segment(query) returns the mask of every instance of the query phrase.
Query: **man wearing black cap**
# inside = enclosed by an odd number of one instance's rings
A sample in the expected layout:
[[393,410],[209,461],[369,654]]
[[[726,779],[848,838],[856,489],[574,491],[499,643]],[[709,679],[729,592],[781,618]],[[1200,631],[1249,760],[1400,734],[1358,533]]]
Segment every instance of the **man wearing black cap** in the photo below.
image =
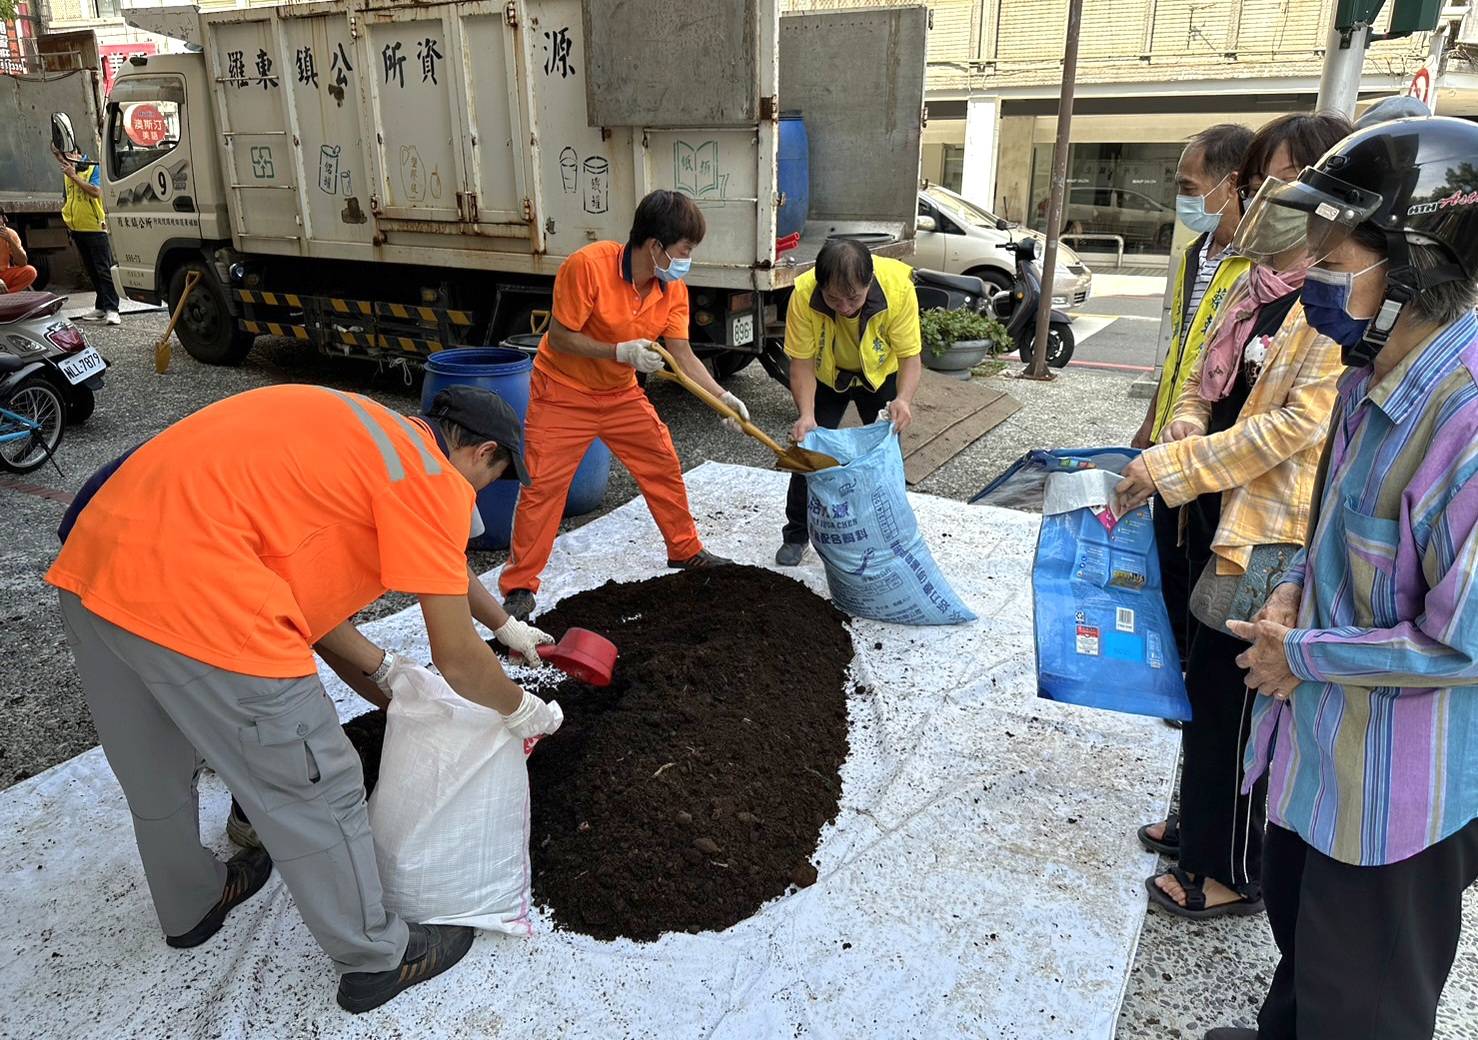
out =
[[[496,395],[467,387],[442,392],[425,418],[410,419],[361,396],[313,386],[278,386],[230,397],[189,416],[138,447],[91,486],[90,500],[64,523],[65,545],[45,579],[59,590],[62,617],[101,743],[129,803],[144,871],[167,944],[185,949],[209,941],[228,913],[263,887],[275,863],[305,922],[340,974],[338,1003],[348,1011],[366,1011],[453,965],[471,948],[471,929],[403,922],[383,907],[359,761],[318,678],[315,652],[359,692],[380,704],[394,686],[401,661],[361,636],[349,619],[389,588],[419,597],[434,663],[461,697],[501,712],[516,737],[553,733],[559,712],[514,683],[476,631],[474,618],[492,628],[522,656],[532,658],[547,636],[510,619],[466,566],[476,493],[509,470],[525,480],[519,420]],[[196,779],[205,764],[222,777],[263,843],[224,864],[200,844]]]

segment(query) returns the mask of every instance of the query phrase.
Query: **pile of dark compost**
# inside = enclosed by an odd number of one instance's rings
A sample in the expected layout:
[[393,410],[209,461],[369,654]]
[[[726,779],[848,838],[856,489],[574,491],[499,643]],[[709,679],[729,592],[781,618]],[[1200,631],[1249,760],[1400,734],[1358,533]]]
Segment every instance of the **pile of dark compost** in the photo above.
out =
[[817,879],[812,857],[822,827],[838,813],[841,765],[847,755],[846,671],[854,654],[844,615],[797,581],[760,568],[732,566],[668,574],[636,583],[611,583],[567,598],[535,621],[557,638],[569,627],[588,628],[615,642],[621,653],[611,686],[598,689],[567,679],[541,694],[559,700],[566,718],[560,731],[540,742],[528,761],[533,802],[531,848],[534,894],[560,927],[605,939],[653,940],[668,931],[701,932],[730,928],[794,885],[807,886]]

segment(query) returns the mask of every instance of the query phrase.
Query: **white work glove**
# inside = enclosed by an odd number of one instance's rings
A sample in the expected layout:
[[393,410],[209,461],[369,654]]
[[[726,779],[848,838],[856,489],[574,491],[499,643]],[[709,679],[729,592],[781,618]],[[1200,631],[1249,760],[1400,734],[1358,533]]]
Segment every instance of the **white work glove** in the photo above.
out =
[[518,708],[511,714],[504,716],[504,722],[515,737],[525,739],[552,734],[559,728],[563,720],[562,710],[556,701],[546,702],[525,690]]
[[[721,398],[722,403],[738,414],[746,422],[750,421],[750,414],[743,401],[731,392],[725,392]],[[725,417],[722,421],[724,426],[734,432],[743,433],[741,423],[732,418]]]
[[663,368],[665,363],[660,354],[653,350],[651,341],[642,339],[618,343],[616,347],[616,361],[633,367],[637,371],[643,373],[651,373]]
[[393,696],[393,684],[411,670],[416,668],[415,663],[405,656],[386,651],[381,665],[378,670],[368,676],[381,691],[389,697]]
[[494,637],[525,663],[534,666],[539,666],[543,663],[537,651],[537,647],[542,644],[552,644],[556,641],[550,634],[510,616],[506,623],[493,631]]

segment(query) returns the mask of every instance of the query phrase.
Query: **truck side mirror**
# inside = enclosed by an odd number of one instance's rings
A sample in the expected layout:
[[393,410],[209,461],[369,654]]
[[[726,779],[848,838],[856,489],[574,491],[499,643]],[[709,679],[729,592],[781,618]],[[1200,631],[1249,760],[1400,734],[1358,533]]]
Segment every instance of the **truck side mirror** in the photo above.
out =
[[52,147],[63,155],[69,155],[78,151],[76,143],[76,138],[70,117],[65,113],[54,113],[51,117],[51,127]]

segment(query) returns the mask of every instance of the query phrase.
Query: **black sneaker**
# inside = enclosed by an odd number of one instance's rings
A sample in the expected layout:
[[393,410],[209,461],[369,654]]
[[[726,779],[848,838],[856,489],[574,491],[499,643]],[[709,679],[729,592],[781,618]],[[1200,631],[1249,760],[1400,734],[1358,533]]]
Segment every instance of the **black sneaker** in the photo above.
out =
[[515,589],[507,595],[503,603],[504,610],[512,617],[521,621],[526,621],[533,611],[536,605],[534,593],[526,589]]
[[269,855],[263,848],[244,850],[228,861],[226,883],[220,900],[195,927],[182,935],[166,937],[166,944],[176,948],[191,948],[201,945],[220,930],[229,911],[244,902],[259,891],[271,875],[272,863]]
[[783,542],[775,557],[776,564],[785,567],[793,567],[798,566],[805,556],[810,544],[806,542]]
[[696,554],[683,560],[668,559],[667,567],[682,570],[702,569],[719,566],[732,565],[733,561],[713,554],[704,548]]
[[226,833],[230,841],[241,848],[263,848],[262,843],[238,802],[233,796],[231,807],[226,826]]
[[336,1002],[347,1012],[358,1014],[383,1005],[404,990],[433,978],[454,965],[465,956],[472,944],[475,930],[464,926],[409,924],[410,936],[401,966],[386,971],[347,973],[341,976]]

